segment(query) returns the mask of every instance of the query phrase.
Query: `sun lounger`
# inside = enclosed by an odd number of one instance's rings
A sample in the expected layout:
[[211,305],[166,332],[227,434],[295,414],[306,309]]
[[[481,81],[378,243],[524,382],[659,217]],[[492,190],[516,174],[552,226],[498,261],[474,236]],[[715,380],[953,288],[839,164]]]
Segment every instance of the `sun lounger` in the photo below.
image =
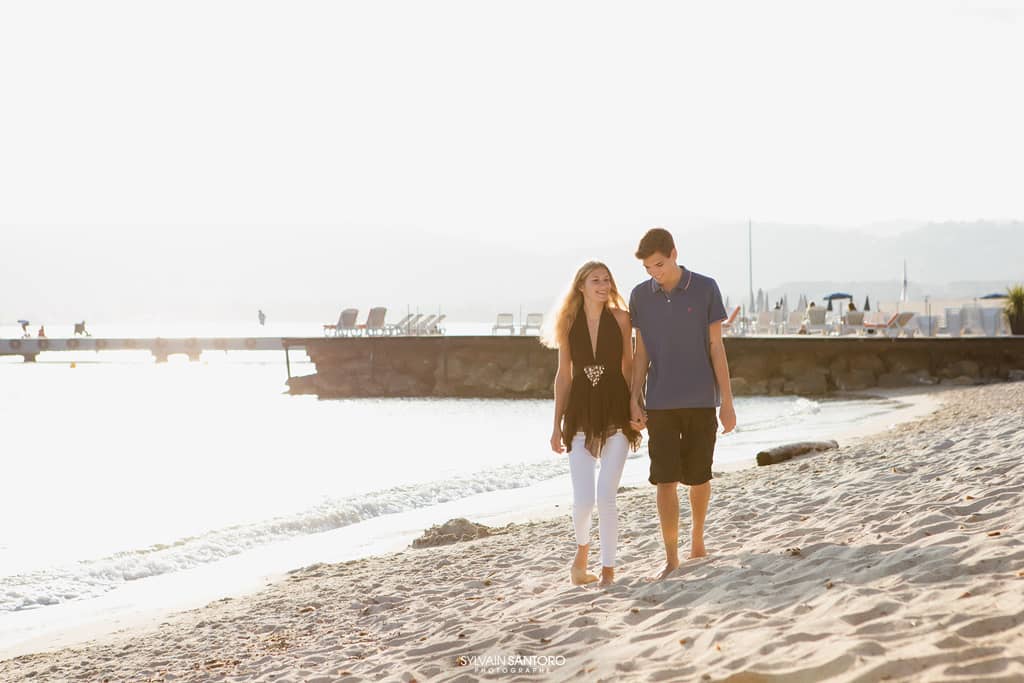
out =
[[515,334],[514,316],[510,313],[501,313],[497,315],[497,319],[495,324],[492,328],[492,335],[502,330],[506,330],[511,334]]
[[945,308],[946,332],[950,337],[959,337],[962,333],[963,321],[960,308]]
[[828,326],[826,322],[826,316],[827,312],[825,308],[812,308],[807,310],[807,330],[809,334],[820,331],[823,335],[828,333]]
[[983,308],[980,310],[981,316],[981,326],[985,336],[996,336],[999,330],[1000,322],[1001,310],[996,308]]
[[429,330],[438,318],[438,314],[430,314],[420,320],[410,333],[419,336],[429,334]]
[[441,314],[436,317],[436,319],[426,328],[425,333],[429,335],[444,335],[444,328],[442,324],[446,318],[446,314]]
[[528,313],[525,322],[520,329],[520,335],[525,335],[531,330],[535,330],[539,335],[543,321],[543,314],[539,313]]
[[358,309],[350,308],[342,311],[336,324],[327,324],[323,325],[324,334],[328,336],[347,336],[353,333],[357,330],[356,321],[358,314]]
[[861,311],[848,311],[844,319],[842,326],[842,334],[859,334],[863,333],[865,328],[864,321],[865,314]]
[[914,316],[913,312],[894,313],[884,324],[872,323],[865,323],[865,328],[869,330],[873,330],[881,332],[890,337],[894,338],[908,332],[907,325]]
[[912,326],[916,328],[918,334],[922,336],[933,336],[937,333],[939,326],[939,317],[935,315],[927,315],[917,314],[908,325],[908,327]]
[[368,313],[367,322],[359,327],[360,332],[368,336],[379,336],[385,334],[386,325],[385,320],[387,311],[386,307],[373,307]]
[[385,325],[385,332],[390,335],[399,335],[406,334],[406,327],[413,318],[415,314],[408,314],[397,323]]
[[784,333],[789,334],[797,334],[802,326],[804,319],[804,312],[797,310],[790,312],[784,326]]

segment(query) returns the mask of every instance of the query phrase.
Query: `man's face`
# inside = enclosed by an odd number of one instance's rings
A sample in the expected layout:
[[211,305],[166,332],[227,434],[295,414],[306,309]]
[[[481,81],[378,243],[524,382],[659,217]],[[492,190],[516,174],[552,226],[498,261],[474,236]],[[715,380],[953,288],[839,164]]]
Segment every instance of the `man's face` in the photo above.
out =
[[677,255],[677,251],[673,249],[670,255],[666,255],[656,252],[643,260],[643,264],[646,271],[659,285],[663,284],[674,274]]

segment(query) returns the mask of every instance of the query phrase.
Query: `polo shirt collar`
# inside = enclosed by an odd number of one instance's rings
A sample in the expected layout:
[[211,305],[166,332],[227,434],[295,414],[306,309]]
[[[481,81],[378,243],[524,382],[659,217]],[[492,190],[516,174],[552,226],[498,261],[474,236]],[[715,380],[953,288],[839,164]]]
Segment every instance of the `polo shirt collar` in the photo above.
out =
[[[680,279],[672,291],[686,291],[688,288],[692,279],[692,272],[680,265],[682,272]],[[653,277],[650,279],[652,292],[656,293],[660,291],[664,291],[662,288]]]

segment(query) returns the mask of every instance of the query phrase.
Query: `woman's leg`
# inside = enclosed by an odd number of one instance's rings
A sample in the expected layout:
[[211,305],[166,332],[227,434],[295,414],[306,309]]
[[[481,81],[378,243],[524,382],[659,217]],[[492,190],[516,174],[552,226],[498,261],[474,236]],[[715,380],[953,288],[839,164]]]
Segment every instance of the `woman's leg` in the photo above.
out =
[[[597,484],[597,503],[599,519],[599,534],[601,549],[601,560],[603,568],[613,570],[615,566],[618,527],[617,518],[616,496],[628,453],[628,440],[621,432],[617,432],[606,441],[601,453],[601,461]],[[614,571],[606,572],[605,581],[610,583]]]
[[589,549],[591,520],[595,502],[595,473],[596,461],[586,448],[583,435],[578,435],[573,439],[570,452],[568,454],[573,491],[573,506],[572,510],[577,550],[571,574],[572,582],[579,584],[589,583],[598,580],[596,576],[587,574],[587,558]]

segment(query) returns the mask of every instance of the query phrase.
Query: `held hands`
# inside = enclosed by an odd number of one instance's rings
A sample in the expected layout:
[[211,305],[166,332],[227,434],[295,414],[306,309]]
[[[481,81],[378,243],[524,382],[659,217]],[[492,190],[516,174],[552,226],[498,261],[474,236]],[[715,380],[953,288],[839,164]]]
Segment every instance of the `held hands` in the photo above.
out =
[[630,400],[630,425],[635,431],[640,431],[646,428],[646,424],[647,418],[645,413],[637,401]]
[[550,441],[550,445],[553,452],[560,454],[566,452],[562,440],[562,436],[559,428],[555,427],[553,430]]
[[727,403],[723,403],[719,412],[719,418],[722,428],[722,432],[723,434],[731,432],[736,426],[737,420],[735,410],[731,401]]

